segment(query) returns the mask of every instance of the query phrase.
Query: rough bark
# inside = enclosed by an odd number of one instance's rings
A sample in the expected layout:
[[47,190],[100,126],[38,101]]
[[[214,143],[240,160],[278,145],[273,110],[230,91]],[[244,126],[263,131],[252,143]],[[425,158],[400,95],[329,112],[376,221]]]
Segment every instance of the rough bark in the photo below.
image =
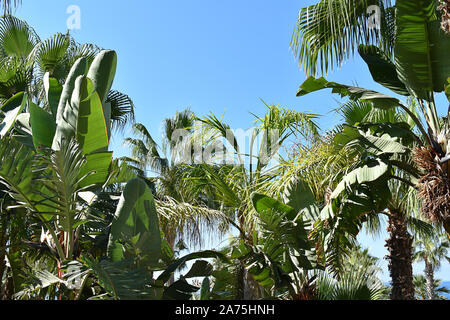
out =
[[434,286],[434,272],[432,264],[426,259],[425,260],[425,269],[426,283],[426,287],[427,299],[429,300],[433,300],[435,299]]
[[6,222],[6,214],[0,211],[0,220],[1,218],[0,225],[0,290],[2,289],[4,284],[2,280],[6,265],[5,257],[6,255],[6,246],[7,238],[6,231],[7,233]]
[[394,210],[390,210],[387,230],[390,236],[386,243],[389,253],[387,257],[389,264],[389,270],[392,281],[391,300],[414,300],[414,295],[415,293],[413,281],[412,254],[413,256],[413,241],[411,236],[408,232],[405,218],[402,214]]

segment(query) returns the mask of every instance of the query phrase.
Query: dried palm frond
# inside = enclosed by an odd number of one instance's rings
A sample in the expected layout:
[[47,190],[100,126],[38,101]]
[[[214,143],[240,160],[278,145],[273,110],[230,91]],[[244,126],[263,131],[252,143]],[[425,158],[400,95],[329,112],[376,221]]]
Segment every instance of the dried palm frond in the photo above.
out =
[[416,148],[414,152],[414,160],[417,166],[423,170],[424,174],[419,180],[418,187],[419,192],[418,194],[423,203],[422,208],[422,213],[433,222],[443,223],[444,227],[449,234],[450,232],[450,182],[447,172],[443,166],[447,166],[447,164],[441,165],[438,161],[439,158],[432,149],[420,148]]
[[442,10],[442,18],[441,27],[446,33],[450,34],[450,0],[441,0],[438,9],[441,10]]

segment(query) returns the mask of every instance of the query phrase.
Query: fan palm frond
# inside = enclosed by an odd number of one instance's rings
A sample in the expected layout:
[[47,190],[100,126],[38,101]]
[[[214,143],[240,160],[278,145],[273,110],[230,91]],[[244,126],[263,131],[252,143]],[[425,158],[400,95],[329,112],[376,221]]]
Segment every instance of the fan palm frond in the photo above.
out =
[[12,16],[7,15],[0,18],[0,46],[2,49],[4,55],[14,57],[27,58],[34,48],[41,40],[33,28],[29,26],[26,22]]

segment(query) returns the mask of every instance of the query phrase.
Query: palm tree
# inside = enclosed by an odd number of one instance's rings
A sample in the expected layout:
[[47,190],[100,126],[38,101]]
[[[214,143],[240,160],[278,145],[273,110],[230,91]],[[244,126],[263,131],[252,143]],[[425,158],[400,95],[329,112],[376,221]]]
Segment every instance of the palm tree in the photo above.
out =
[[[272,105],[268,106],[268,110],[264,117],[258,117],[252,131],[249,151],[245,150],[229,126],[213,114],[206,117],[197,119],[201,125],[194,136],[192,141],[203,141],[202,150],[216,151],[210,153],[209,162],[191,166],[192,170],[185,171],[183,178],[186,182],[188,192],[194,194],[198,197],[210,200],[215,207],[219,207],[222,212],[231,217],[230,223],[239,231],[239,238],[248,244],[252,243],[252,232],[258,230],[258,219],[250,197],[253,192],[266,190],[276,177],[269,161],[275,158],[279,149],[291,136],[298,134],[304,136],[318,135],[318,127],[315,121],[317,115],[306,112],[299,112]],[[237,293],[236,300],[249,299],[255,292],[250,289],[253,281],[245,268],[245,263],[241,262],[238,277]],[[258,136],[262,138],[257,147],[256,145]],[[272,136],[271,129],[278,133]],[[253,153],[255,146],[257,153]]]
[[[170,246],[174,248],[176,240],[184,240],[194,246],[203,244],[205,233],[210,234],[217,230],[215,226],[220,225],[226,217],[216,208],[208,208],[202,199],[191,197],[185,190],[181,177],[188,168],[183,166],[184,162],[179,162],[185,158],[185,146],[177,138],[178,130],[183,131],[188,135],[192,134],[195,120],[194,114],[189,110],[176,113],[174,117],[168,118],[163,121],[163,148],[159,147],[146,127],[142,123],[137,123],[132,126],[136,138],[126,138],[125,143],[131,147],[131,156],[122,158],[140,177],[145,179],[154,189],[157,207],[162,227],[168,239]],[[152,171],[152,175],[147,174],[148,170]],[[190,149],[186,154],[192,154]],[[225,232],[225,229],[220,229],[220,232]]]
[[[333,92],[349,97],[354,100],[359,99],[373,103],[374,107],[383,109],[400,108],[407,113],[420,132],[415,138],[418,144],[412,152],[416,168],[420,169],[420,176],[410,182],[419,188],[419,196],[422,200],[421,210],[431,221],[443,224],[445,229],[450,233],[450,219],[447,200],[449,196],[448,179],[448,162],[450,158],[448,153],[449,117],[442,119],[438,116],[435,94],[445,91],[450,100],[450,85],[447,80],[450,73],[450,63],[441,49],[450,47],[450,36],[442,31],[439,20],[443,13],[438,10],[438,0],[418,1],[397,0],[392,8],[386,7],[386,12],[391,11],[392,15],[382,15],[386,21],[387,30],[391,30],[392,36],[384,37],[381,28],[378,46],[370,45],[370,37],[358,42],[360,34],[364,34],[364,22],[359,26],[356,17],[362,16],[346,14],[341,8],[343,4],[351,5],[352,1],[324,0],[317,5],[317,14],[307,21],[311,22],[312,33],[311,38],[304,32],[302,46],[305,58],[310,59],[311,75],[316,71],[318,62],[317,55],[322,55],[324,68],[328,68],[332,54],[326,54],[327,50],[331,52],[337,51],[337,61],[342,62],[347,48],[358,48],[359,54],[367,64],[374,80],[398,94],[414,98],[420,111],[416,113],[400,100],[371,90],[343,85],[312,77],[306,80],[298,92],[298,96],[326,88],[333,88]],[[344,13],[342,18],[335,21],[344,21],[340,26],[333,22],[336,12]],[[327,22],[333,30],[325,33],[323,37],[319,36]],[[338,8],[327,13],[326,8],[333,3]],[[347,36],[352,31],[356,32],[357,36]],[[308,46],[313,48],[310,56],[307,50]],[[409,173],[418,170],[412,167]],[[314,47],[314,40],[318,40],[318,44]],[[350,12],[364,12],[356,9]],[[314,23],[321,25],[315,28]]]
[[362,250],[358,245],[352,251],[346,261],[346,266],[342,275],[339,279],[335,279],[329,272],[320,272],[316,285],[318,298],[320,300],[380,300],[385,298],[385,288],[377,276],[380,269],[378,266],[378,258],[374,257],[369,254],[367,249]]
[[[428,288],[427,280],[425,276],[421,275],[415,275],[414,278],[414,282],[417,299],[422,300],[429,300],[428,291],[427,286]],[[446,294],[450,294],[450,290],[445,287],[441,286],[442,282],[443,281],[436,279],[433,284],[433,290],[435,294],[435,299],[442,300],[448,300],[445,296],[441,295],[438,295],[441,293]]]
[[444,236],[438,237],[428,237],[418,238],[415,242],[416,251],[414,254],[414,260],[418,262],[425,262],[425,270],[424,270],[426,281],[426,295],[428,300],[432,300],[436,299],[435,283],[434,274],[440,267],[442,259],[446,259],[450,262],[450,258],[447,253],[450,247],[450,243]]
[[[333,237],[328,237],[327,249],[325,253],[328,264],[337,275],[343,269],[345,258],[348,254],[358,233],[365,227],[369,233],[375,236],[381,231],[381,219],[387,216],[389,238],[385,241],[389,252],[388,258],[393,286],[391,293],[392,299],[414,299],[412,267],[412,233],[418,232],[428,234],[433,233],[433,228],[418,215],[420,208],[415,189],[404,178],[410,175],[399,170],[389,172],[395,179],[381,179],[375,184],[361,174],[361,165],[379,151],[377,145],[384,145],[390,141],[370,136],[370,132],[376,132],[369,124],[373,122],[394,128],[400,125],[405,128],[411,123],[406,114],[399,111],[374,109],[371,103],[356,101],[349,101],[337,109],[345,121],[319,141],[312,141],[311,146],[300,145],[291,151],[293,157],[282,164],[283,170],[279,172],[280,177],[279,182],[280,186],[284,186],[287,176],[298,175],[305,179],[312,188],[318,202],[324,209],[321,222],[316,224],[316,233],[329,232],[333,229]],[[401,147],[398,154],[384,154],[382,159],[400,159],[411,166],[413,160],[405,158]],[[326,213],[328,204],[336,208],[333,213]],[[361,180],[352,180],[346,177],[353,174]],[[347,185],[344,189],[342,180]],[[408,141],[413,144],[414,138]],[[336,216],[341,219],[334,220]],[[331,216],[324,220],[327,215]],[[390,152],[394,152],[393,147]]]

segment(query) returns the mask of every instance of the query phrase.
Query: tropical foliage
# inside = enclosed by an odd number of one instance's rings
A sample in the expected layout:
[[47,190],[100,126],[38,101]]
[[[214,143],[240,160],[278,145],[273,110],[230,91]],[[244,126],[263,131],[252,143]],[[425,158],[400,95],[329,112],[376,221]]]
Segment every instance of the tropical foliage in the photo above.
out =
[[[392,300],[440,299],[445,290],[434,277],[443,260],[448,262],[448,237],[450,233],[450,117],[439,115],[436,96],[445,94],[450,100],[450,61],[446,56],[450,48],[449,1],[322,0],[301,10],[290,45],[308,76],[297,92],[298,98],[327,88],[346,99],[336,111],[341,123],[325,132],[318,127],[318,114],[265,104],[267,112],[257,116],[249,131],[249,148],[228,123],[214,114],[198,115],[187,109],[163,120],[162,146],[144,123],[135,123],[134,103],[128,95],[112,89],[119,60],[115,51],[76,42],[70,33],[58,33],[43,41],[26,22],[6,14],[0,21],[0,299],[95,300],[220,300],[278,299],[283,300]],[[328,81],[323,75],[348,60],[357,51],[375,82],[394,92],[392,96],[372,90]],[[363,231],[376,238],[385,224],[388,235],[386,242],[390,288],[381,283],[379,261],[357,242]],[[133,136],[124,140],[131,154],[116,160],[110,146],[111,137],[131,125]],[[222,238],[229,233],[228,243],[215,250],[203,250],[206,240]],[[424,276],[413,276],[413,262],[425,262]],[[21,1],[2,1],[5,14]]]

